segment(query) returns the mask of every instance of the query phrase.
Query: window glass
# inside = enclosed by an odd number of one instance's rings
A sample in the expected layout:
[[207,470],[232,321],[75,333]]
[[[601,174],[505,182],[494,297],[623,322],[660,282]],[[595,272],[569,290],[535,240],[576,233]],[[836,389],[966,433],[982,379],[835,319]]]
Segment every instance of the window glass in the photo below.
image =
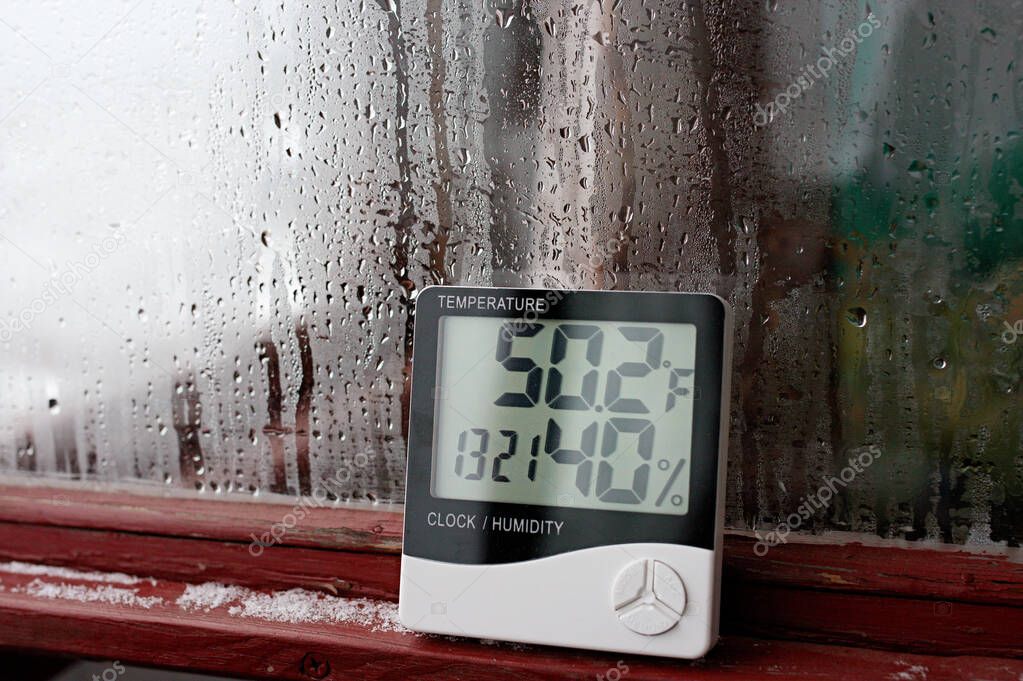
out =
[[713,291],[732,301],[736,316],[728,525],[766,532],[831,530],[975,545],[1018,542],[1023,535],[1023,408],[1023,144],[1021,140],[1020,15],[1005,3],[946,0],[870,3],[842,0],[747,3],[650,1],[582,4],[515,0],[419,0],[384,3],[154,3],[137,6],[18,0],[0,23],[0,470],[5,478],[91,481],[217,497],[308,495],[329,481],[330,498],[401,502],[413,298],[433,283]]

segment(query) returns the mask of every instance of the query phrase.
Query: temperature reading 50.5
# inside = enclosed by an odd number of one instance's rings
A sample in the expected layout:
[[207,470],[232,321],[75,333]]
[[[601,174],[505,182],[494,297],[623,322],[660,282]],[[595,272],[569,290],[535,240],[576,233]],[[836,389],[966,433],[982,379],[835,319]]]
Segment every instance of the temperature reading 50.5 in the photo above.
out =
[[454,316],[443,323],[437,426],[438,449],[433,492],[439,496],[548,505],[566,505],[681,514],[687,510],[693,400],[695,396],[695,326],[687,324],[648,324],[595,321],[524,321]]

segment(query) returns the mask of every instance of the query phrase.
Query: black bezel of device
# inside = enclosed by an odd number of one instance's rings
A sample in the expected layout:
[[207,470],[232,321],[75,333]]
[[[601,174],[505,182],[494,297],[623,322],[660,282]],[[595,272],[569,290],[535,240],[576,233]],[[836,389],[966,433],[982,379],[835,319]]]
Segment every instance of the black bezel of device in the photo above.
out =
[[[676,544],[715,550],[715,540],[720,429],[725,347],[726,304],[716,296],[706,294],[458,287],[432,286],[421,291],[416,300],[413,373],[410,406],[403,554],[416,557],[458,564],[498,564],[530,560],[590,547],[646,542]],[[496,309],[441,308],[441,297],[451,295],[515,299],[512,310],[525,309],[525,298],[543,299],[543,311],[536,314],[536,321],[577,319],[620,322],[685,323],[696,325],[695,389],[689,511],[683,516],[675,515],[453,499],[434,497],[431,491],[440,323],[445,315],[522,319],[522,312]],[[563,531],[555,535],[495,533],[485,528],[469,529],[429,525],[426,518],[433,510],[441,515],[466,514],[485,519],[497,516],[564,522]]]

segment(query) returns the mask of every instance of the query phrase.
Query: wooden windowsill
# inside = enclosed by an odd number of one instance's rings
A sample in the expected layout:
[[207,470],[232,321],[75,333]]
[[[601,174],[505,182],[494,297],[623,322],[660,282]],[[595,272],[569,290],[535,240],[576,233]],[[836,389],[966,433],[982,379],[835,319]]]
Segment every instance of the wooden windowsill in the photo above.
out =
[[312,592],[260,592],[209,584],[199,585],[100,573],[84,574],[25,564],[0,564],[0,644],[6,647],[265,679],[378,679],[449,678],[521,681],[529,679],[600,679],[616,668],[628,681],[801,679],[854,680],[873,678],[948,680],[968,678],[1017,681],[1023,673],[1023,661],[980,657],[938,657],[727,636],[705,660],[689,662],[414,634],[397,626],[394,602],[338,598]]
[[[229,606],[183,610],[175,604],[190,585],[220,583],[264,594],[299,589],[318,598],[366,598],[381,613],[397,600],[402,515],[377,509],[314,509],[276,545],[253,552],[251,539],[282,519],[289,506],[146,496],[30,485],[0,485],[0,563],[44,564],[79,571],[115,572],[144,576],[138,594],[159,597],[149,608],[44,596],[78,593],[61,585],[97,586],[53,575],[30,575],[16,565],[0,571],[0,646],[278,678],[311,678],[278,671],[308,652],[323,652],[336,665],[354,665],[365,678],[390,678],[387,674],[407,668],[422,675],[466,668],[467,678],[501,678],[497,673],[515,669],[521,678],[593,678],[619,657],[550,648],[523,648],[378,630],[360,623],[268,621],[231,615]],[[1023,658],[1023,567],[1018,550],[971,552],[952,547],[922,547],[840,538],[791,537],[758,557],[752,536],[734,532],[726,535],[722,615],[724,642],[706,661],[685,665],[637,657],[629,659],[630,679],[667,678],[666,670],[688,669],[699,678],[759,678],[775,667],[800,678],[876,678],[907,671],[896,663],[918,653],[933,678],[964,678],[958,670],[991,670],[987,678],[1018,678],[1023,671],[1010,659],[997,662],[986,658]],[[815,659],[826,654],[844,662],[833,666]],[[185,651],[173,639],[179,636],[197,650]],[[220,652],[195,652],[216,645]],[[263,663],[279,672],[259,671]],[[27,590],[35,578],[43,583]]]

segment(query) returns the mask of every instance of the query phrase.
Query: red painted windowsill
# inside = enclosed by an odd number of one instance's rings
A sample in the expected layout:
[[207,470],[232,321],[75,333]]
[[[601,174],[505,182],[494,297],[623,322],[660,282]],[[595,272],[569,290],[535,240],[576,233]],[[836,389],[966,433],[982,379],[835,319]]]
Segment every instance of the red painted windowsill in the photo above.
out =
[[[955,670],[989,670],[988,678],[1019,678],[1018,661],[988,658],[1023,658],[1023,566],[1015,552],[976,553],[943,546],[924,547],[797,536],[757,557],[753,538],[732,532],[726,537],[722,624],[725,641],[706,661],[683,665],[631,657],[630,678],[666,678],[664,670],[688,669],[693,678],[762,678],[772,669],[770,659],[783,661],[793,678],[881,678],[890,673],[910,673],[894,662],[912,658],[931,669],[929,678],[967,678]],[[396,601],[402,515],[380,509],[313,509],[277,545],[254,551],[251,542],[291,509],[286,505],[157,497],[23,485],[0,486],[0,563],[11,561],[147,576],[166,602],[188,584],[211,582],[243,586],[264,593],[299,589],[325,597],[369,598],[381,604]],[[595,678],[601,665],[619,658],[562,649],[530,648],[535,664],[520,655],[520,647],[382,631],[336,624],[288,623],[240,619],[225,611],[125,610],[113,606],[37,597],[17,591],[20,575],[7,575],[0,596],[0,646],[128,660],[139,663],[288,678],[284,673],[259,672],[253,662],[295,666],[295,656],[316,649],[377,679],[402,669],[450,678],[438,669],[467,669],[466,678],[501,678],[497,671],[516,670],[524,678]],[[224,661],[183,654],[173,636],[217,643]],[[816,659],[824,654],[846,662],[830,666]]]
[[[695,681],[780,679],[861,681],[876,678],[945,680],[972,678],[1017,681],[1023,673],[1023,661],[972,656],[947,658],[791,642],[775,642],[727,636],[707,658],[692,662],[507,644],[417,634],[393,629],[394,603],[377,601],[365,606],[378,615],[363,621],[305,621],[292,610],[267,608],[255,615],[244,605],[255,593],[222,603],[188,600],[186,584],[165,580],[143,580],[126,585],[124,576],[25,573],[33,570],[24,564],[0,569],[0,644],[7,647],[265,679],[472,679],[503,680],[620,678],[609,671],[614,669],[631,681],[660,681],[685,678]],[[354,603],[321,596],[351,610]],[[124,602],[84,601],[93,598]]]

